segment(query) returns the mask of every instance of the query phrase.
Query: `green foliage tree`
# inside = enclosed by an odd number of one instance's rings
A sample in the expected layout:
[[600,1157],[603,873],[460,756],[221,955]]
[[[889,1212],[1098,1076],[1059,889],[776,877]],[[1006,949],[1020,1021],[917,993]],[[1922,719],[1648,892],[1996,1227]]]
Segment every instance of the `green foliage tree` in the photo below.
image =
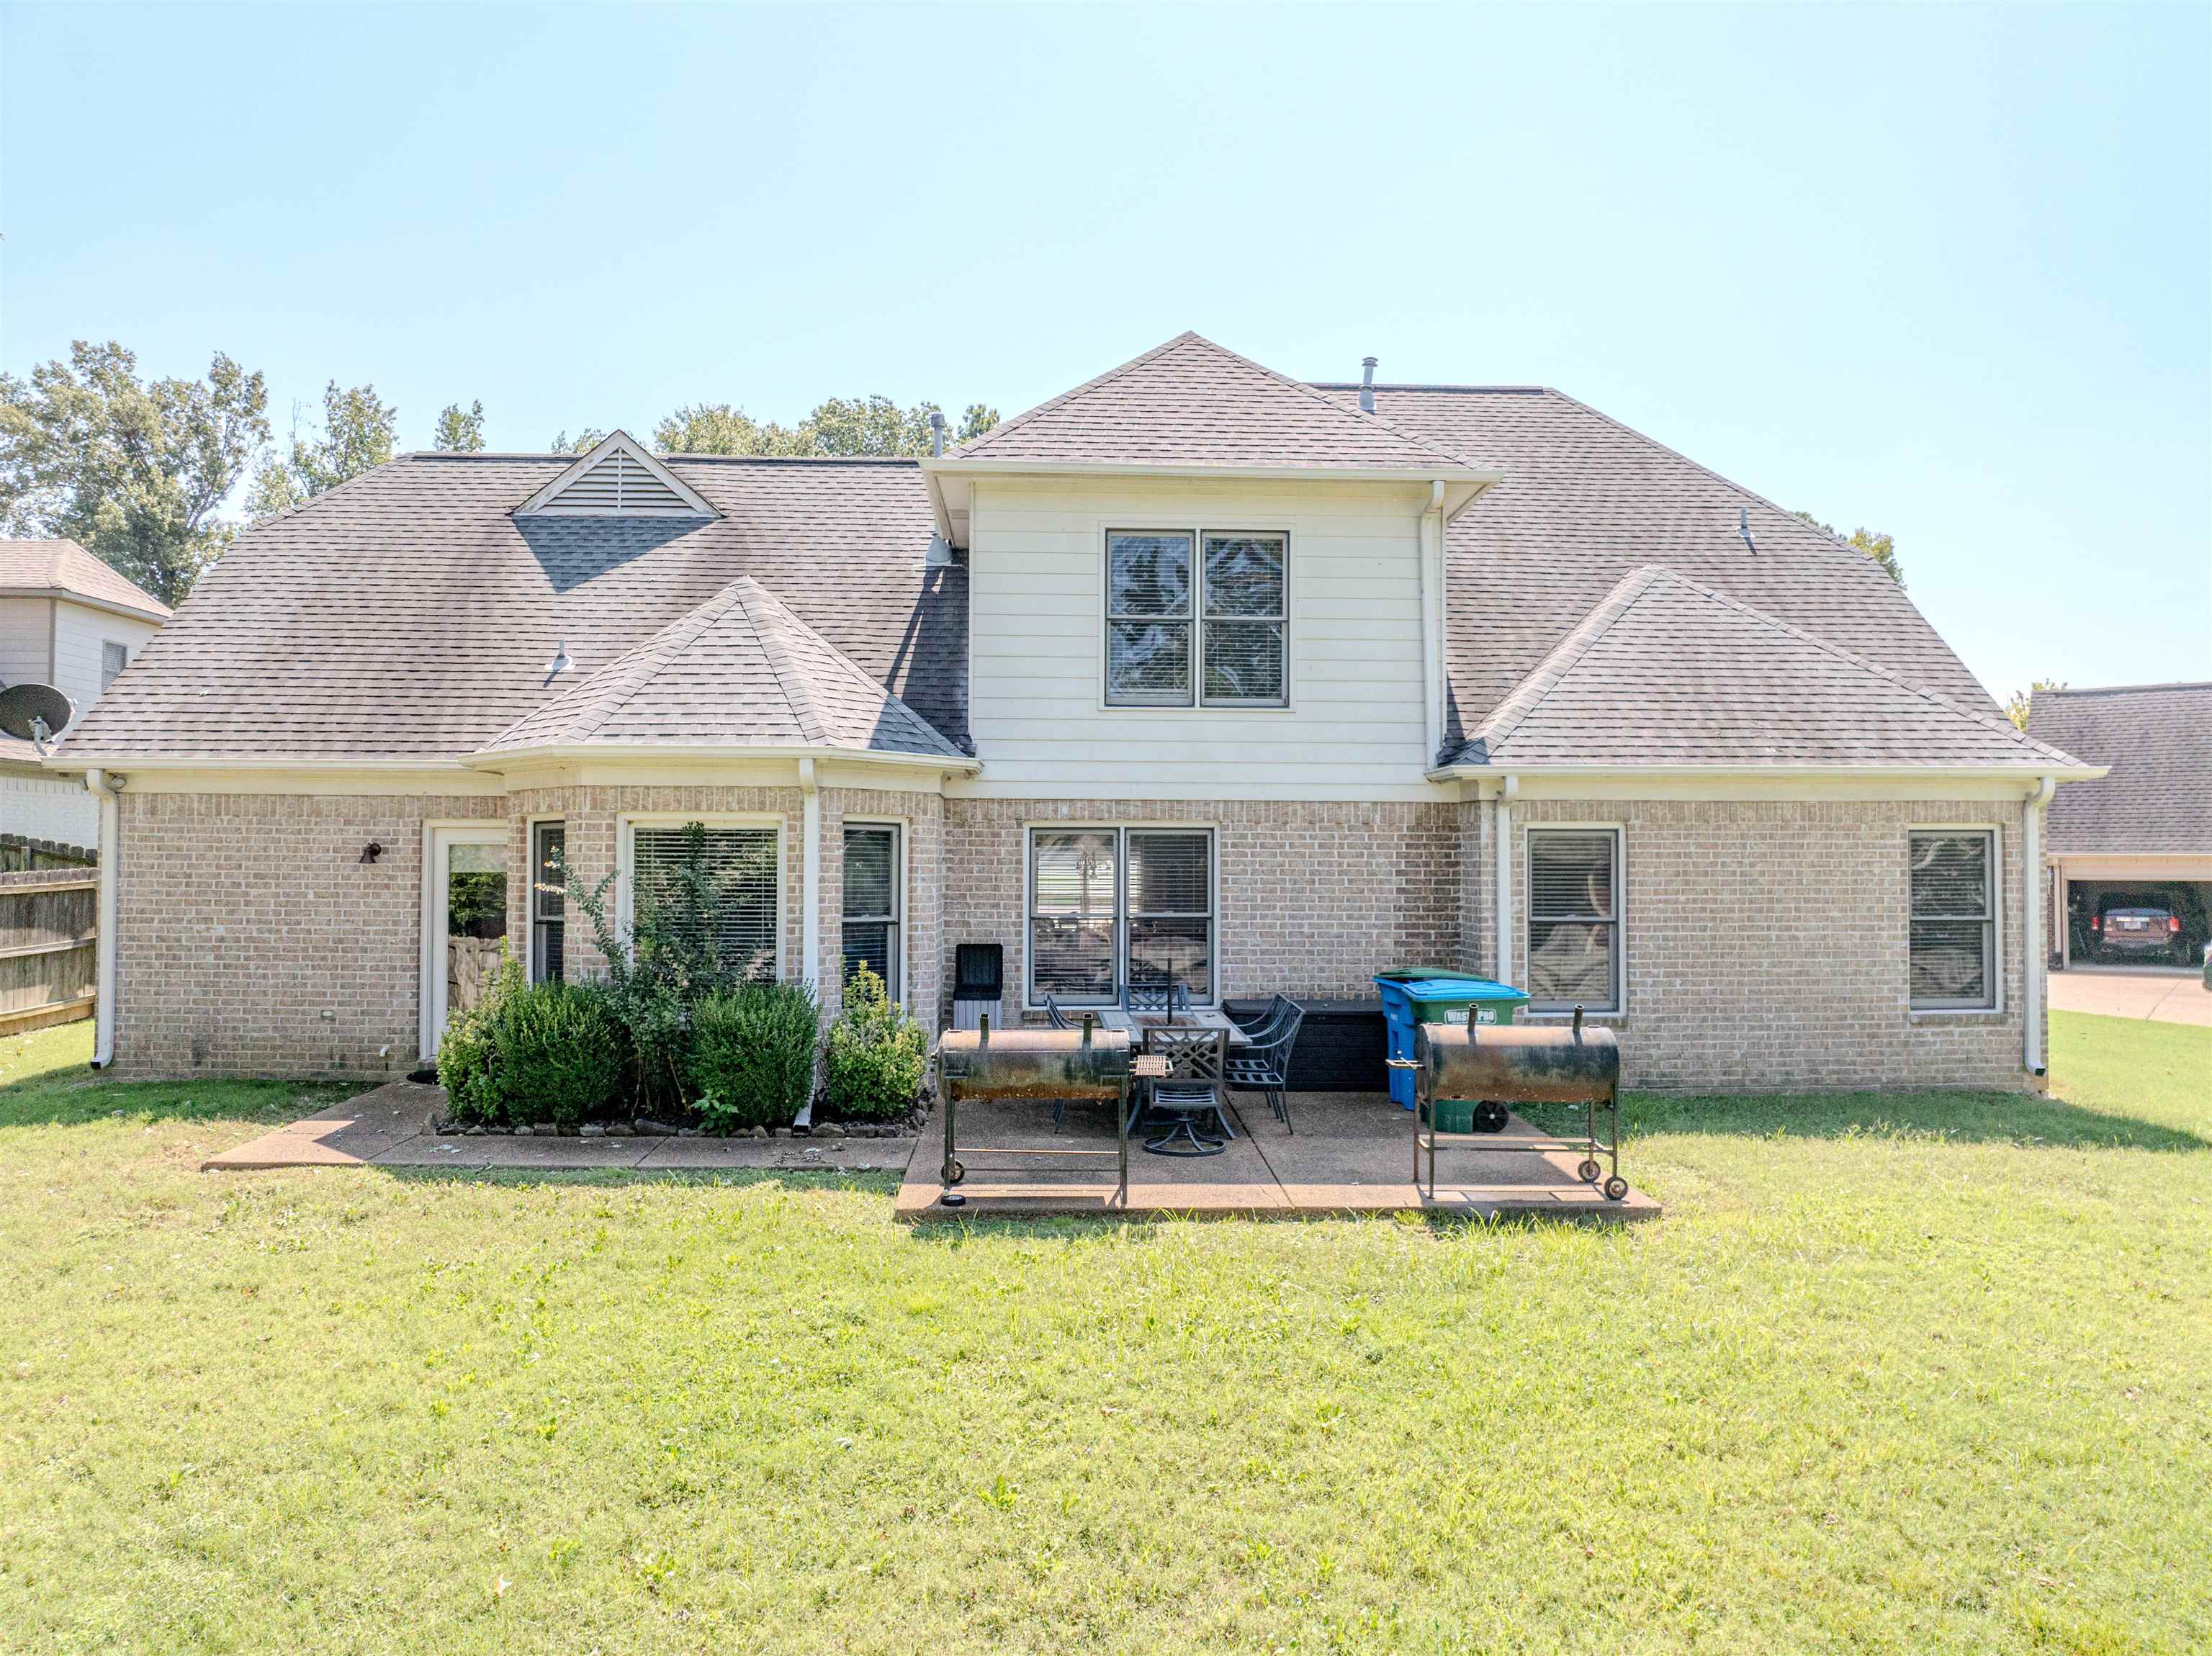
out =
[[584,428],[573,439],[566,430],[556,433],[550,446],[550,452],[557,454],[580,455],[597,446],[609,434],[606,431],[593,428]]
[[333,380],[325,386],[322,430],[311,440],[301,434],[296,416],[288,457],[266,456],[256,474],[247,507],[254,519],[265,519],[301,504],[391,459],[396,438],[397,408],[380,403],[372,384],[343,389]]
[[758,422],[734,405],[702,403],[681,407],[655,425],[653,444],[660,452],[737,456],[787,456],[808,453],[799,434],[774,422]]
[[441,411],[434,434],[433,448],[441,452],[477,452],[486,447],[483,431],[484,419],[481,400],[473,402],[465,411],[457,403],[449,405]]
[[1889,534],[1861,527],[1856,529],[1847,537],[1840,535],[1832,526],[1819,520],[1811,513],[1801,511],[1794,513],[1796,518],[1862,551],[1876,563],[1901,587],[1904,584],[1900,564],[1897,556],[1893,539]]
[[[856,399],[830,398],[817,404],[795,428],[754,419],[741,409],[728,403],[685,405],[658,423],[653,431],[653,446],[662,452],[749,456],[819,457],[897,457],[927,455],[932,445],[929,416],[938,406],[927,401],[902,409],[888,397],[878,395]],[[990,429],[1000,420],[996,410],[980,403],[969,405],[957,427],[949,425],[948,441],[962,443]]]
[[826,1101],[837,1116],[860,1120],[884,1120],[903,1116],[913,1109],[927,1069],[927,1036],[922,1026],[888,998],[884,980],[864,962],[856,965],[846,985],[842,1011],[829,1030],[824,1059]]
[[2027,691],[2015,690],[2008,698],[2006,708],[2007,715],[2016,727],[2024,731],[2028,725],[2033,697],[2035,693],[2049,690],[2063,690],[2069,688],[2065,681],[2034,680]]
[[139,381],[135,355],[117,343],[76,341],[67,363],[54,360],[33,368],[27,380],[0,373],[0,531],[10,535],[70,537],[161,599],[173,604],[184,597],[199,573],[222,554],[236,531],[218,509],[268,439],[265,381],[218,352],[204,379]]

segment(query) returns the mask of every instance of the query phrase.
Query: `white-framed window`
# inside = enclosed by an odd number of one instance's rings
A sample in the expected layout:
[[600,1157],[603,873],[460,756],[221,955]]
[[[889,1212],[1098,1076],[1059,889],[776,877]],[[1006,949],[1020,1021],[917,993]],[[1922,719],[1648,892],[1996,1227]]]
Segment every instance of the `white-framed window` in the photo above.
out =
[[1025,1005],[1038,1006],[1047,994],[1070,1006],[1114,1004],[1127,984],[1158,988],[1172,980],[1186,986],[1194,1002],[1210,1004],[1217,1000],[1215,834],[1210,827],[1041,826],[1029,829],[1027,850],[1028,936]]
[[781,823],[775,819],[676,815],[623,820],[621,910],[624,928],[633,937],[641,907],[670,888],[684,864],[690,825],[699,823],[705,833],[706,870],[716,889],[714,921],[717,944],[726,966],[749,975],[769,979],[783,975],[782,945]]
[[531,826],[530,976],[532,982],[558,982],[565,978],[565,900],[563,860],[565,854],[565,822],[556,819],[533,822]]
[[1989,1010],[1998,1006],[1997,889],[1997,842],[1996,830],[1989,828],[1913,828],[1909,834],[1909,1006],[1915,1010]]
[[904,887],[901,829],[897,823],[848,821],[844,827],[842,852],[842,980],[848,980],[858,965],[865,964],[884,980],[887,996],[895,1002],[902,998]]
[[1531,826],[1527,829],[1526,863],[1527,919],[1523,953],[1531,1011],[1568,1012],[1579,1004],[1589,1013],[1619,1013],[1624,1007],[1621,906],[1622,834],[1617,826]]
[[1106,533],[1105,703],[1115,707],[1285,707],[1288,704],[1288,536],[1281,531],[1109,529]]
[[102,644],[102,661],[100,671],[100,688],[103,693],[122,674],[128,664],[129,655],[127,645],[120,641],[104,640]]

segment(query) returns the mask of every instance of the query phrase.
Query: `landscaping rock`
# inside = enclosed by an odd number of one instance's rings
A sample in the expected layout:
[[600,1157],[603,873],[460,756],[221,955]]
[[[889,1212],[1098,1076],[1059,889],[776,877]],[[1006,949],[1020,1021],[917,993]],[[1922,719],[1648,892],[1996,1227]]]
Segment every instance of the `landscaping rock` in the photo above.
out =
[[579,1129],[580,1137],[607,1137],[608,1129],[605,1124],[595,1123],[585,1123]]
[[826,1122],[817,1125],[812,1131],[817,1136],[830,1138],[842,1138],[847,1137],[847,1128],[842,1124],[836,1122]]
[[751,1131],[751,1137],[757,1140],[764,1141],[769,1140],[771,1136],[768,1129],[763,1126],[755,1126]]
[[641,1118],[630,1124],[638,1136],[668,1137],[678,1136],[679,1130],[675,1126],[655,1120]]
[[702,1136],[703,1130],[697,1127],[684,1127],[678,1130],[678,1137],[687,1138],[696,1138]]

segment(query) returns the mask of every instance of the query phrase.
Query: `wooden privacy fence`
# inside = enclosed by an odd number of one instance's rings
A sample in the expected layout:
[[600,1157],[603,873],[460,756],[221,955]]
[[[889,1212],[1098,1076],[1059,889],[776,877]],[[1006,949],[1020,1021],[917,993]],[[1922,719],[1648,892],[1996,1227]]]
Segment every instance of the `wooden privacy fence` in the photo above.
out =
[[90,869],[54,869],[0,874],[0,1035],[90,1016],[96,1004],[98,877]]

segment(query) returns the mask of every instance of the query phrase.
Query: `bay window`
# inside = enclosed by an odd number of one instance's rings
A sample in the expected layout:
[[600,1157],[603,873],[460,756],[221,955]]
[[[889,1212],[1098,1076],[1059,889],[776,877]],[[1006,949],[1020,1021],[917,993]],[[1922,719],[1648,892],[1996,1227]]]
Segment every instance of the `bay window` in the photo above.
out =
[[[779,833],[774,827],[705,825],[703,840],[700,872],[708,884],[714,940],[724,968],[739,975],[773,980],[779,974],[781,925]],[[689,877],[690,838],[696,822],[631,826],[629,914],[634,932],[638,916],[671,895],[680,880]]]
[[1123,986],[1164,986],[1171,980],[1185,985],[1194,1002],[1215,1001],[1214,836],[1211,828],[1086,827],[1030,829],[1029,839],[1028,913],[1029,938],[1026,1004],[1037,1006],[1047,994],[1069,1005],[1109,1005],[1119,1001]]
[[565,822],[555,821],[532,824],[532,876],[529,899],[531,961],[530,974],[532,982],[559,982],[565,977],[565,895],[564,886]]

